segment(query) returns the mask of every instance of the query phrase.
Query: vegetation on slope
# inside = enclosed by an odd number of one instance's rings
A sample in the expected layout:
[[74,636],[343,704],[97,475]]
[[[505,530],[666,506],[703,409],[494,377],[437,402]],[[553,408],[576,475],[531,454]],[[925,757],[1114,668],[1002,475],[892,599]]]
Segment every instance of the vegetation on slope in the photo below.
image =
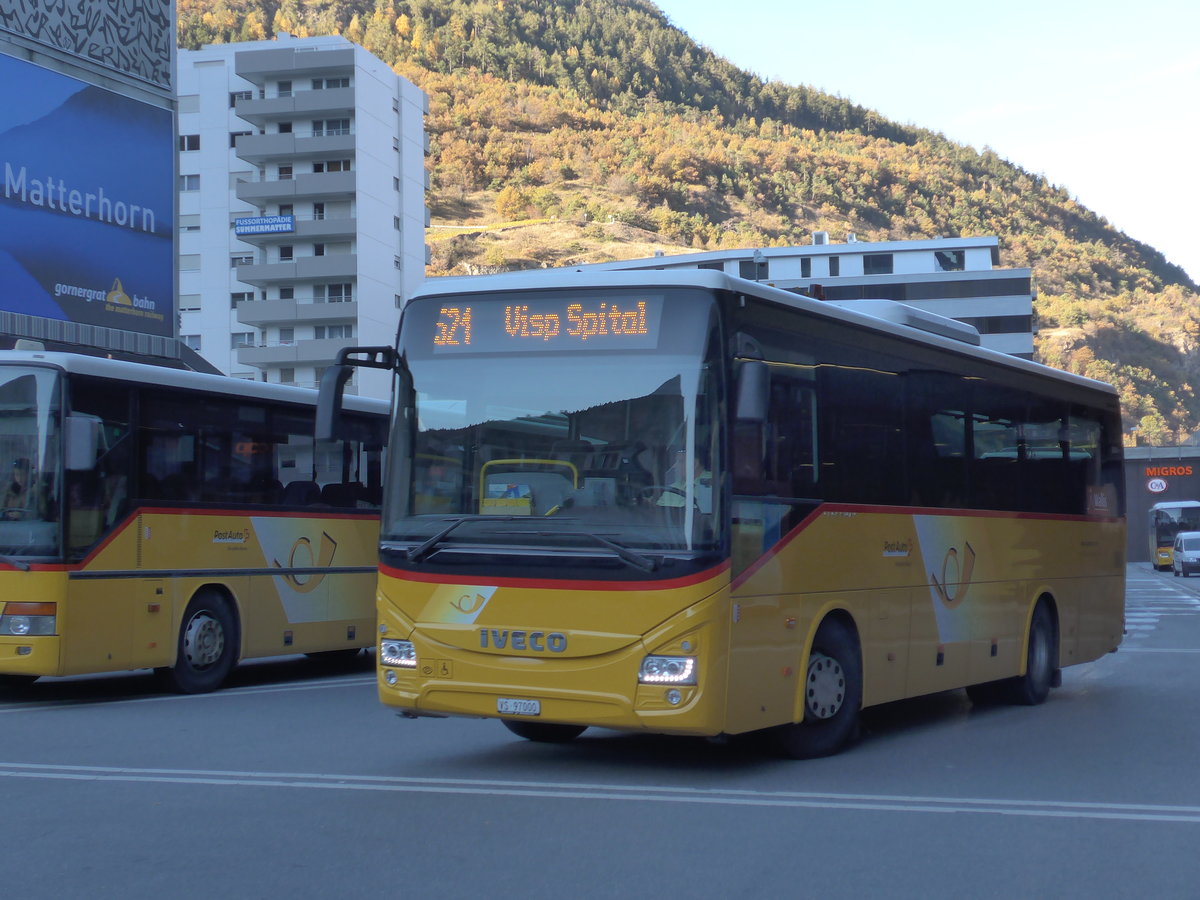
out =
[[1197,354],[1196,284],[1155,250],[1116,230],[1061,189],[993,154],[952,143],[939,134],[888,122],[870,110],[808,88],[761,81],[695,44],[647,0],[283,0],[178,0],[181,45],[259,39],[284,31],[298,35],[341,33],[392,65],[429,94],[434,262],[429,274],[468,273],[710,249],[807,243],[816,230],[874,240],[989,234],[1000,236],[1003,265],[1033,268],[1038,283],[1039,353],[1045,362],[1118,385],[1133,438],[1146,443],[1175,443],[1200,427],[1200,400],[1193,391]]

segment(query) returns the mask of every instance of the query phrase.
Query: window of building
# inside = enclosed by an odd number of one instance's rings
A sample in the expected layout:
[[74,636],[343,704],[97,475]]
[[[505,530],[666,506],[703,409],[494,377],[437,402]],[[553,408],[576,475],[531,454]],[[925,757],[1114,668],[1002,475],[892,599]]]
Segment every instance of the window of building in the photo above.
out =
[[314,136],[327,136],[346,135],[350,134],[350,118],[338,118],[340,119],[314,120],[312,123],[312,131]]
[[200,230],[201,218],[198,214],[179,215],[179,227],[181,232],[196,232]]
[[180,335],[180,342],[195,352],[201,352],[202,337],[198,334]]
[[229,138],[230,136],[229,144],[230,148],[236,148],[237,144],[237,140],[239,137],[252,135],[252,131],[240,131],[236,132],[231,132]]
[[708,262],[704,263],[697,264],[697,269],[704,270],[710,270],[722,272],[724,271],[724,264],[721,262]]
[[768,268],[766,261],[757,262],[753,260],[741,260],[739,263],[739,273],[740,277],[751,280],[759,280],[767,278]]
[[401,231],[401,221],[399,216],[393,216],[393,224],[394,230]]
[[279,383],[286,384],[295,384],[295,369],[291,367],[284,367],[279,369]]
[[963,250],[947,250],[945,251],[935,251],[935,259],[937,267],[940,271],[962,271],[965,267],[965,255]]
[[251,347],[255,346],[255,332],[236,332],[231,334],[231,349],[237,349]]
[[349,88],[349,77],[335,77],[331,78],[312,78],[312,90],[344,88]]
[[231,255],[231,268],[236,268],[240,266],[251,265],[254,263],[254,258],[252,254],[238,254],[236,255]]
[[293,176],[293,167],[289,164],[278,166],[278,180],[291,180]]
[[279,80],[277,88],[277,97],[291,97],[293,94],[293,88],[291,80]]
[[245,91],[241,91],[231,92],[229,96],[229,104],[230,108],[235,108],[238,100],[250,100],[254,97],[252,91],[247,90]]
[[354,326],[351,324],[339,324],[335,325],[319,325],[314,327],[314,339],[346,339],[353,338],[353,330]]
[[812,273],[812,262],[811,258],[806,256],[801,258],[800,262],[801,268],[801,278],[810,278]]
[[282,344],[289,344],[294,343],[294,327],[281,327],[279,330],[279,342]]
[[324,243],[314,243],[313,248],[313,256],[324,256],[326,248]]
[[348,159],[339,159],[314,162],[313,169],[314,173],[336,172],[351,171],[351,161]]
[[399,177],[393,176],[393,189],[398,192],[400,189],[400,181]]
[[840,257],[836,256],[831,256],[829,259],[829,275],[835,277],[840,275]]
[[313,220],[323,220],[325,217],[325,203],[313,203]]
[[198,271],[201,267],[201,259],[200,254],[181,254],[179,258],[179,267],[181,271]]
[[294,214],[294,208],[293,204],[285,204],[281,203],[278,207],[278,215],[283,216],[290,216]]
[[278,122],[278,133],[283,134],[290,134],[293,130],[293,125],[291,121]]
[[179,175],[179,190],[182,192],[194,192],[200,190],[200,174],[192,174],[190,175]]
[[352,298],[352,283],[331,283],[329,284],[314,284],[314,302],[350,302]]
[[236,308],[241,303],[253,301],[253,292],[249,291],[244,292],[231,292],[230,296],[231,304],[231,308]]
[[284,300],[293,300],[295,296],[295,291],[294,286],[286,285],[288,286],[280,286],[278,290],[279,294],[279,299]]
[[282,262],[292,261],[294,258],[294,248],[290,245],[281,245],[279,248],[279,260]]
[[180,152],[197,151],[200,149],[200,134],[179,135],[179,148]]
[[195,312],[200,311],[201,305],[201,295],[197,294],[184,294],[179,296],[179,308],[181,312]]
[[403,270],[403,265],[401,257],[395,256],[393,260],[394,268],[398,270]]
[[867,254],[863,256],[863,261],[864,275],[884,275],[893,273],[893,254]]

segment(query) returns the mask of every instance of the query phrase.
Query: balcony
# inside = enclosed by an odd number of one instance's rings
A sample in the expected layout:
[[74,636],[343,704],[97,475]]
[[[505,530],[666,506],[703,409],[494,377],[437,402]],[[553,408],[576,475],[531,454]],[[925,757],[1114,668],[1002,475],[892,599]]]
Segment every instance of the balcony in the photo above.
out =
[[357,345],[356,339],[336,338],[298,340],[294,343],[268,346],[244,347],[236,349],[237,357],[240,364],[262,367],[271,366],[316,365],[332,365],[339,350],[347,345]]
[[272,79],[296,80],[305,76],[350,74],[355,68],[355,52],[352,46],[315,49],[307,48],[283,47],[237,52],[234,65],[237,75],[259,86]]
[[287,283],[301,281],[349,281],[357,276],[357,256],[351,252],[321,256],[302,257],[288,261],[259,263],[237,266],[236,279],[241,282],[260,287],[270,284]]
[[237,116],[259,127],[264,127],[268,122],[310,118],[350,117],[354,110],[354,90],[350,88],[334,88],[323,90],[303,90],[280,96],[243,98],[236,101],[235,109]]
[[243,135],[236,139],[236,152],[239,158],[254,164],[261,164],[273,160],[336,158],[352,158],[355,148],[355,135],[351,133],[329,134],[325,133],[319,134],[309,132],[305,134],[290,133],[282,134],[259,134]]
[[263,327],[270,325],[302,323],[317,323],[326,321],[357,320],[357,302],[317,302],[294,300],[272,300],[243,302],[237,306],[237,320],[246,326]]
[[237,198],[253,205],[262,206],[280,202],[288,203],[298,199],[312,199],[317,200],[345,197],[354,193],[356,184],[356,172],[305,173],[290,179],[260,180],[239,180],[236,188]]

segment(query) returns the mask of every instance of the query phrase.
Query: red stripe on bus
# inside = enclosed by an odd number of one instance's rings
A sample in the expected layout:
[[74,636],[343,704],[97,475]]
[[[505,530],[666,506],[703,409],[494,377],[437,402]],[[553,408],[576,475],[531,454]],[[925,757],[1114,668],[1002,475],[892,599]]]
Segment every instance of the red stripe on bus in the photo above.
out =
[[479,585],[533,589],[611,591],[661,591],[691,586],[718,577],[729,569],[730,561],[726,560],[713,567],[695,574],[677,578],[653,581],[613,581],[522,578],[516,577],[487,578],[481,581],[469,580],[469,576],[439,575],[412,572],[380,564],[380,574],[397,579],[430,584],[468,585]]

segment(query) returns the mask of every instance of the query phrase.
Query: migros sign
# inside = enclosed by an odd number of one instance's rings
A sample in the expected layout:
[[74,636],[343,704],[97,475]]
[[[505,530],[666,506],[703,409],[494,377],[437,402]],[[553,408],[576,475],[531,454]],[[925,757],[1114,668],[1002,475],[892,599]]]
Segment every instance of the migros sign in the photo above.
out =
[[1145,477],[1149,478],[1162,477],[1170,477],[1191,476],[1193,473],[1193,466],[1188,465],[1184,466],[1148,466],[1144,468]]

